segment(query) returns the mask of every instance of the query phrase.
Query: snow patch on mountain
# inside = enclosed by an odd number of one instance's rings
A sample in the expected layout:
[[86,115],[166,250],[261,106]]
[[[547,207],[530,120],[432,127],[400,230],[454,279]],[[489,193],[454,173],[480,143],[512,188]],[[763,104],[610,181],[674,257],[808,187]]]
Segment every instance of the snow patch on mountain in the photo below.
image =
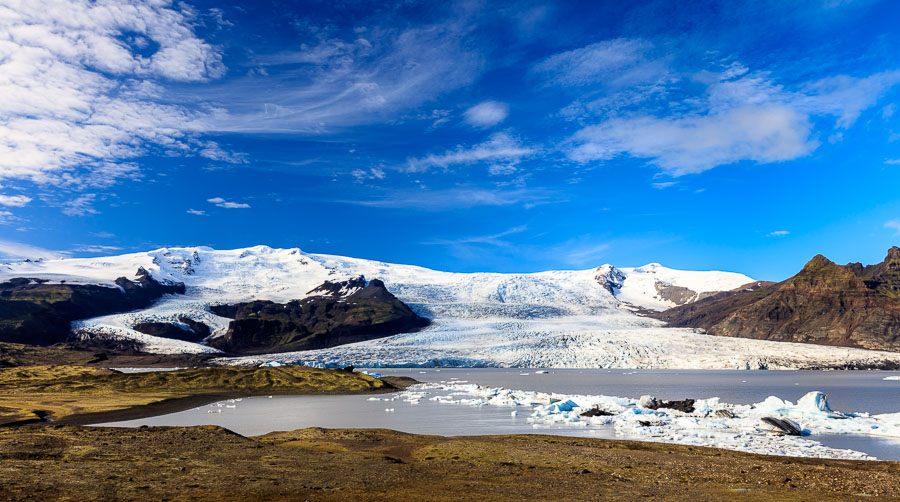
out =
[[[700,299],[706,294],[731,290],[755,281],[751,278],[740,273],[713,271],[686,271],[667,268],[657,263],[652,263],[641,267],[629,268],[617,268],[607,264],[597,268],[597,280],[606,284],[608,289],[618,300],[636,306],[659,311]],[[677,296],[681,301],[672,300]],[[670,294],[665,295],[667,288]]]

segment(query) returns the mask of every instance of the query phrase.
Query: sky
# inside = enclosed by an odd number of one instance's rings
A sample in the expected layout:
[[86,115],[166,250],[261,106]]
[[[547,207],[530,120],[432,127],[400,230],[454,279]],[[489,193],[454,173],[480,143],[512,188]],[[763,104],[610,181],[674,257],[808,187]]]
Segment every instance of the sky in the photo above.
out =
[[859,0],[576,2],[372,2],[336,1],[0,0],[0,259],[11,260],[49,256],[98,256],[196,244],[227,249],[259,244],[418,265],[449,271],[523,272],[661,263],[671,268],[738,271],[758,279],[782,280],[819,252],[837,262],[879,263],[900,233],[900,2]]

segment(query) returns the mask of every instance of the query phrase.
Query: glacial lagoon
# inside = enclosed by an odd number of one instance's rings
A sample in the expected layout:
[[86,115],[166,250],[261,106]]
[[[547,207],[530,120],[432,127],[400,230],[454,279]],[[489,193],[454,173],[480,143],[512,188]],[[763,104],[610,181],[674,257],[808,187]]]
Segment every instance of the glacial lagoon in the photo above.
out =
[[[117,426],[201,425],[216,424],[247,436],[310,427],[341,428],[384,428],[419,434],[450,435],[483,435],[535,433],[597,438],[647,440],[722,447],[740,450],[791,455],[861,458],[859,452],[881,460],[900,460],[900,417],[900,381],[898,372],[860,371],[746,371],[720,370],[526,369],[466,369],[399,368],[370,370],[387,375],[408,375],[425,384],[399,393],[377,395],[329,396],[257,396],[225,401],[162,416],[98,425]],[[627,411],[620,416],[637,413],[633,402],[644,394],[665,400],[699,399],[698,406],[731,407],[747,417],[776,404],[779,410],[793,417],[811,433],[801,438],[766,435],[753,430],[752,420],[726,425],[724,420],[697,420],[661,415],[633,416],[629,421],[606,419],[581,419],[559,403],[586,406],[588,402]],[[837,418],[800,407],[797,400],[811,391],[824,392],[831,410],[849,416]],[[641,427],[636,424],[653,419],[667,423],[661,427]],[[767,400],[771,395],[789,403]]]

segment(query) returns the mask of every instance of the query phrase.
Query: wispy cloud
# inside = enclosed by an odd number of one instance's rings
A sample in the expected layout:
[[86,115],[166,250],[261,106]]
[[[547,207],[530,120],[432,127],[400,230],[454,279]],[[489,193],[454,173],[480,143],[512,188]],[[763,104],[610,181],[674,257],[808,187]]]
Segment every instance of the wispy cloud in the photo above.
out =
[[6,260],[17,259],[50,259],[62,257],[68,255],[68,252],[58,251],[54,251],[35,246],[13,241],[4,240],[0,240],[0,259]]
[[673,181],[670,181],[666,182],[656,182],[651,184],[652,187],[659,190],[665,189],[673,186],[677,184],[677,182]]
[[650,54],[654,45],[647,40],[622,38],[599,42],[580,48],[563,52],[549,57],[539,62],[531,70],[552,84],[567,86],[580,86],[599,83],[616,86],[632,85],[660,79],[668,72],[667,64],[664,59],[654,59]]
[[185,212],[188,214],[200,216],[202,216],[206,215],[206,212],[202,210],[190,209],[189,209]]
[[598,266],[603,257],[610,248],[610,244],[605,243],[599,244],[590,244],[573,246],[566,250],[563,256],[565,262],[575,266]]
[[227,200],[221,197],[215,197],[207,200],[207,202],[211,203],[219,207],[229,209],[242,209],[251,208],[250,204],[244,203],[240,203]]
[[896,220],[892,220],[888,221],[884,224],[885,229],[886,228],[895,230],[897,235],[900,235],[900,219]]
[[456,165],[469,165],[479,163],[490,163],[494,165],[501,165],[512,169],[508,172],[514,172],[517,164],[523,159],[536,153],[536,149],[525,145],[517,138],[506,133],[495,133],[486,141],[470,147],[458,146],[454,149],[438,154],[432,154],[424,157],[408,159],[405,170],[409,172],[424,172],[434,168],[447,169]]
[[95,200],[97,195],[93,193],[87,193],[70,200],[64,201],[59,204],[62,208],[63,213],[70,216],[81,216],[89,214],[96,214],[98,211],[93,206]]
[[426,190],[392,191],[387,193],[381,198],[369,200],[348,200],[340,201],[345,203],[373,207],[400,209],[419,209],[429,211],[447,211],[485,206],[501,206],[520,205],[526,208],[557,201],[553,193],[537,189],[493,190],[477,188],[455,188],[443,190]]
[[900,165],[900,158],[896,158],[898,159],[886,159],[884,163],[888,165]]
[[434,245],[450,245],[452,246],[478,244],[502,247],[510,247],[512,244],[502,238],[505,237],[527,231],[527,225],[520,225],[495,234],[465,237],[457,239],[436,239],[423,242],[423,244]]
[[767,234],[767,237],[781,237],[786,236],[790,234],[790,232],[786,230],[776,230],[778,231],[774,231]]
[[72,252],[89,253],[104,254],[117,252],[122,250],[122,247],[115,246],[90,244],[88,245],[79,245],[74,248]]
[[467,41],[472,30],[469,13],[461,6],[453,19],[399,29],[387,18],[376,21],[364,31],[342,34],[328,26],[306,21],[298,22],[298,30],[304,42],[297,51],[257,56],[258,66],[265,75],[255,75],[214,87],[209,91],[218,101],[229,103],[229,109],[210,122],[210,126],[219,131],[282,132],[321,134],[349,127],[382,122],[395,118],[401,111],[410,110],[444,93],[471,83],[482,70],[483,60],[480,50]]
[[16,222],[20,220],[10,211],[4,210],[0,210],[0,225],[9,225]]
[[502,122],[507,118],[509,111],[509,106],[505,103],[494,101],[486,101],[473,106],[464,112],[464,119],[468,124],[478,128],[486,128],[494,126]]
[[31,198],[26,196],[20,195],[15,195],[13,196],[0,194],[0,205],[14,207],[23,207],[33,200]]
[[383,169],[377,168],[370,168],[369,170],[357,169],[353,170],[351,174],[356,180],[358,183],[362,183],[366,181],[375,180],[381,180],[385,179],[387,175]]

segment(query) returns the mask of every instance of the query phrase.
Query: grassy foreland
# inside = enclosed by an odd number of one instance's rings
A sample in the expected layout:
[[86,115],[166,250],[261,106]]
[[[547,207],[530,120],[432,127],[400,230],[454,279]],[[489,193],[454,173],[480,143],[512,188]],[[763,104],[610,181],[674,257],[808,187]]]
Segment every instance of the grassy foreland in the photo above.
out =
[[897,500],[900,495],[900,463],[803,459],[755,455],[714,449],[661,444],[530,435],[482,437],[442,437],[413,435],[383,430],[339,430],[307,429],[246,438],[217,427],[145,427],[134,429],[44,426],[0,429],[0,499],[5,500],[577,500],[835,500]]
[[367,393],[395,389],[392,385],[364,374],[336,370],[289,366],[268,368],[209,367],[160,372],[125,374],[108,369],[73,365],[11,367],[0,369],[0,424],[50,419],[72,423],[89,423],[94,420],[134,418],[141,415],[164,413],[223,398],[267,394]]

